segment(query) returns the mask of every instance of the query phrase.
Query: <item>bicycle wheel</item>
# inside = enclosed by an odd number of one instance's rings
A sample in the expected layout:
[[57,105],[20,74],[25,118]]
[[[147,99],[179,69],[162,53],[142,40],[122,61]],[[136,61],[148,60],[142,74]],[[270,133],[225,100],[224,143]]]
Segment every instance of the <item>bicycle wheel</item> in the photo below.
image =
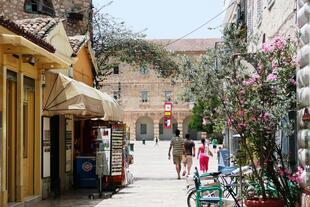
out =
[[193,189],[189,194],[188,192],[187,199],[187,203],[188,207],[196,207],[196,189]]

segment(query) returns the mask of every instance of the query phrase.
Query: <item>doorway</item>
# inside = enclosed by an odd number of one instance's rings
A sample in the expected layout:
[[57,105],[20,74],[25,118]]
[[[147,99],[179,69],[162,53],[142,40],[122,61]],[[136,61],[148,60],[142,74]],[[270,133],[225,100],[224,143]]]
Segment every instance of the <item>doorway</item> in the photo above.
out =
[[9,71],[7,73],[7,101],[6,105],[7,111],[7,129],[6,127],[7,135],[7,171],[8,193],[8,202],[15,202],[16,200],[16,172],[17,174],[16,165],[16,155],[17,133],[16,128],[17,130],[17,90],[16,73]]
[[24,196],[30,196],[34,195],[34,144],[35,132],[34,134],[35,128],[35,111],[34,113],[35,105],[34,80],[26,77],[24,79],[24,89],[23,112],[23,178],[24,192]]
[[51,182],[51,192],[54,198],[61,196],[60,195],[60,179],[59,166],[60,168],[59,159],[59,149],[60,151],[59,142],[59,138],[60,134],[59,133],[60,117],[58,116],[52,116],[50,120],[50,126],[51,132],[50,130],[51,138],[51,151],[50,156]]

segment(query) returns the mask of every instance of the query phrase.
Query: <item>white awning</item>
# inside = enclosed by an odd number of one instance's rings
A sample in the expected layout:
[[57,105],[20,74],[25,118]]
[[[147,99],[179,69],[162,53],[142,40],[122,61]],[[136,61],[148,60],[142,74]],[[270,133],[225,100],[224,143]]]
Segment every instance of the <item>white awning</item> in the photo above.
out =
[[107,94],[102,92],[83,83],[72,79],[60,73],[47,72],[45,76],[45,80],[46,84],[44,87],[43,108],[43,115],[49,116],[56,115],[75,115],[75,116],[91,118],[96,117],[111,121],[122,121],[122,110],[117,101]]

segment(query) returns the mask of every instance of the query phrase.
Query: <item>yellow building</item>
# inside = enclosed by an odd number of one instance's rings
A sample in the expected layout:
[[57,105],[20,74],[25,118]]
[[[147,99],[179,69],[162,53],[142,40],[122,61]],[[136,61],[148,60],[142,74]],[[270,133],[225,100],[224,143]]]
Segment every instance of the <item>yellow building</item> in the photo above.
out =
[[41,195],[42,190],[41,169],[41,107],[43,76],[44,71],[56,68],[67,68],[72,64],[71,60],[64,58],[61,54],[56,52],[54,47],[41,38],[30,33],[24,28],[19,26],[13,22],[0,17],[0,101],[0,153],[0,206],[6,207],[8,203],[21,202]]

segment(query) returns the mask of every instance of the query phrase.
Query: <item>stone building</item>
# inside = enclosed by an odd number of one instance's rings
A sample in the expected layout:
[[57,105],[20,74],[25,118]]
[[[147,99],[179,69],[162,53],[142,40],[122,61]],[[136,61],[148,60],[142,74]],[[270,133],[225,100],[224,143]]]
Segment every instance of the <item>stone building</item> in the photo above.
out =
[[[200,134],[192,130],[188,127],[191,116],[191,104],[177,101],[178,97],[182,90],[184,84],[178,81],[173,85],[170,79],[159,78],[155,71],[145,67],[135,68],[123,63],[119,63],[114,66],[112,74],[105,79],[102,83],[102,89],[112,95],[120,104],[124,110],[124,121],[130,128],[130,138],[133,140],[142,140],[140,139],[152,140],[156,137],[162,140],[170,140],[173,135],[176,128],[180,130],[182,135],[189,132],[193,138],[199,138]],[[201,55],[205,53],[207,48],[215,47],[215,43],[220,39],[186,39],[180,40],[166,47],[166,49],[175,53],[187,55],[193,58],[197,58]],[[173,121],[172,128],[168,129],[164,128],[163,118],[164,114],[164,102],[169,102],[173,102],[172,111]],[[157,44],[164,45],[174,40],[150,40]]]
[[68,35],[71,36],[79,34],[86,34],[88,30],[91,31],[92,3],[92,0],[0,0],[0,15],[4,16],[12,20],[25,19],[29,19],[41,17],[50,17],[62,19]]

